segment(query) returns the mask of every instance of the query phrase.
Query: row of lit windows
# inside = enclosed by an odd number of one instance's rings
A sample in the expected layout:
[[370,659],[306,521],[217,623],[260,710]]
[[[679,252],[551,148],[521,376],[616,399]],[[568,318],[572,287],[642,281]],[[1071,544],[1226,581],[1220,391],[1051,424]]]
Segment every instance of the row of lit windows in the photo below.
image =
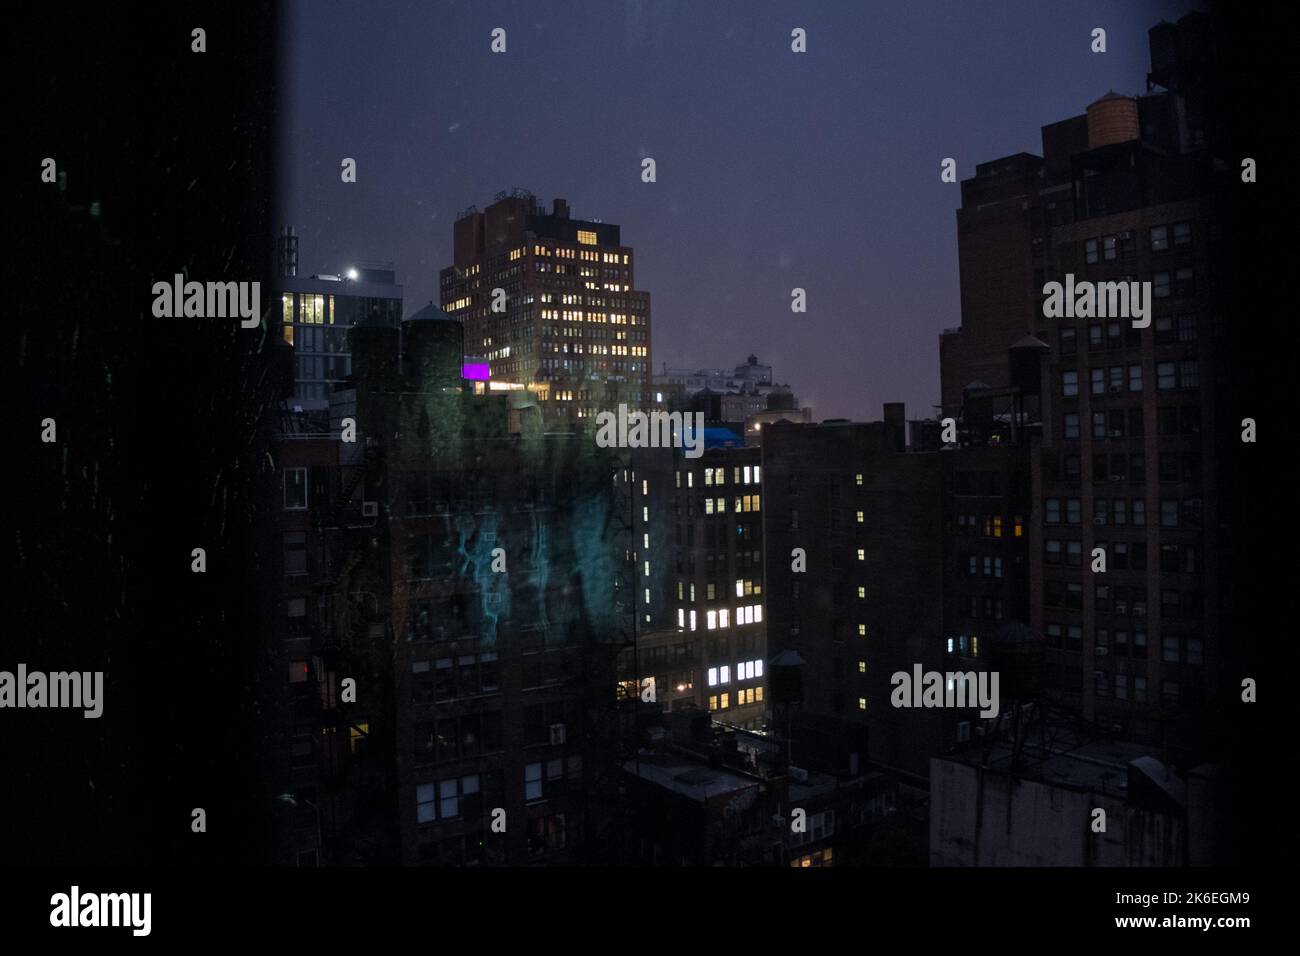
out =
[[[578,250],[562,247],[551,247],[535,243],[533,253],[539,257],[580,258],[584,260],[626,265],[630,263],[630,255],[626,253],[599,253],[589,250]],[[597,234],[593,231],[578,230],[578,241],[584,245],[598,245]],[[522,248],[511,253],[511,260],[516,259],[524,254],[526,250]]]
[[[739,514],[760,511],[760,495],[746,495],[744,496],[736,496],[734,500],[734,512]],[[707,498],[704,501],[706,515],[726,513],[726,497],[721,497]]]
[[[946,638],[947,654],[952,654],[957,653],[964,656],[967,653],[968,639],[966,635],[960,635],[956,638],[950,637]],[[978,637],[973,635],[969,637],[970,656],[974,657],[978,657]]]
[[[762,686],[740,689],[736,690],[735,706],[742,706],[755,703],[761,703],[764,699]],[[730,692],[724,692],[719,695],[711,695],[708,699],[708,710],[715,711],[729,709],[732,705]]]
[[[736,597],[761,595],[762,591],[761,581],[757,583],[752,580],[736,579]],[[711,602],[717,598],[717,585],[709,581],[706,585],[706,599]],[[678,580],[677,585],[677,600],[684,600],[684,581]],[[692,604],[695,600],[695,583],[690,583],[689,588],[689,599]]]
[[[739,626],[763,622],[763,604],[738,606],[735,610],[735,625]],[[727,608],[706,611],[706,629],[710,630],[730,628],[732,621],[731,609]],[[678,608],[678,626],[686,630],[688,620],[690,632],[697,630],[697,611]],[[691,585],[691,599],[694,600],[694,586]]]
[[[335,313],[335,296],[331,295],[327,297],[321,294],[298,294],[298,323],[308,325],[333,324]],[[283,324],[288,325],[294,322],[293,302],[294,296],[290,294],[282,294]],[[325,305],[326,298],[328,298],[328,321]]]
[[[763,677],[763,663],[761,659],[737,663],[735,670],[735,679],[739,682]],[[732,669],[729,664],[708,668],[707,677],[709,687],[729,684],[732,679]]]
[[585,322],[595,324],[626,325],[645,325],[644,316],[615,313],[587,312],[581,310],[560,310],[542,308],[540,316],[542,320],[559,320],[577,323]]
[[[761,466],[733,466],[733,484],[759,484],[761,476]],[[722,486],[726,484],[726,467],[721,467],[704,469],[704,486]],[[686,471],[686,487],[693,487],[694,471]],[[675,476],[677,489],[682,487],[682,471],[677,471]],[[758,510],[757,501],[758,496],[754,496],[755,502],[752,510]]]

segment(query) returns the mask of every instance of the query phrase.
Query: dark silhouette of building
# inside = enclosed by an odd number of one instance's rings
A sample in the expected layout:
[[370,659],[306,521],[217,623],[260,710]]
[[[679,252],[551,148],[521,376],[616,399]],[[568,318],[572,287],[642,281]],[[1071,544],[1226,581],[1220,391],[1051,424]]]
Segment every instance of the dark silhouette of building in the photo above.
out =
[[[1209,152],[1202,70],[1209,56],[1205,17],[1193,15],[1151,29],[1152,70],[1146,94],[1132,98],[1108,92],[1079,116],[1042,127],[1043,155],[1018,154],[980,165],[964,184],[958,227],[962,285],[962,326],[941,336],[943,413],[954,415],[974,389],[1012,385],[1006,350],[1027,335],[1041,341],[1041,435],[1032,454],[1033,509],[1000,508],[1004,521],[1025,518],[1030,558],[1030,625],[1048,640],[1046,691],[1060,703],[1113,730],[1174,746],[1209,737],[1219,649],[1218,446],[1239,431],[1239,422],[1220,420],[1226,369],[1217,356],[1227,292],[1216,281],[1216,189],[1239,170],[1215,165]],[[1067,274],[1077,283],[1150,282],[1149,327],[1136,327],[1130,315],[1050,319],[1044,315],[1045,283],[1066,281]]]
[[[891,707],[891,675],[920,663],[925,671],[944,669],[943,474],[939,453],[907,453],[902,405],[886,405],[885,421],[866,424],[830,421],[815,425],[776,423],[764,427],[763,455],[769,658],[794,650],[800,657],[801,696],[792,711],[839,722],[846,740],[866,735],[867,754],[854,749],[857,758],[924,778],[928,770],[928,755],[941,752],[957,712]],[[801,762],[800,721],[792,717],[794,763]],[[786,732],[779,718],[773,729]]]
[[[628,540],[616,514],[615,459],[580,432],[546,432],[534,407],[523,406],[521,432],[507,429],[519,393],[480,393],[463,378],[463,327],[431,306],[397,327],[367,324],[352,329],[353,374],[332,396],[332,425],[339,430],[325,442],[285,442],[295,463],[285,471],[286,508],[305,510],[305,530],[285,530],[289,614],[300,619],[289,675],[302,718],[293,756],[303,767],[293,801],[311,812],[328,862],[511,864],[585,859],[601,847],[602,812],[619,773],[614,708],[615,658],[627,621],[618,604]],[[341,441],[346,418],[355,421],[356,442]]]

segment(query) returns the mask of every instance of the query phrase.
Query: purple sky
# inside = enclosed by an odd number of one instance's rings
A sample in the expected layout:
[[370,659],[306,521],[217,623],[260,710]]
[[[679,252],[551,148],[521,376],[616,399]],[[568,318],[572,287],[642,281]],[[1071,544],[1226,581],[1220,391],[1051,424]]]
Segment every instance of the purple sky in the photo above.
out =
[[[910,418],[927,415],[938,398],[938,333],[960,323],[955,225],[960,186],[939,182],[939,160],[954,156],[962,180],[980,163],[1018,151],[1040,152],[1039,126],[1075,115],[1109,89],[1135,94],[1145,90],[1148,27],[1196,8],[1187,2],[1012,2],[782,3],[759,0],[564,0],[560,2],[373,2],[303,0],[289,4],[281,25],[285,49],[281,221],[298,227],[301,274],[340,270],[359,260],[394,261],[410,313],[437,296],[437,272],[452,260],[452,221],[469,204],[484,208],[497,191],[524,186],[545,202],[567,197],[575,217],[618,223],[637,257],[636,288],[651,292],[653,366],[730,367],[756,352],[819,418],[879,419],[883,402],[905,400]],[[339,163],[347,156],[358,162],[357,183],[342,184]],[[656,158],[658,182],[640,182],[641,157]],[[1106,27],[1108,53],[1090,53],[1090,32]],[[807,289],[808,312],[789,311],[793,287]],[[507,29],[507,53],[489,52],[494,27]],[[789,50],[794,26],[807,30],[807,54]]]

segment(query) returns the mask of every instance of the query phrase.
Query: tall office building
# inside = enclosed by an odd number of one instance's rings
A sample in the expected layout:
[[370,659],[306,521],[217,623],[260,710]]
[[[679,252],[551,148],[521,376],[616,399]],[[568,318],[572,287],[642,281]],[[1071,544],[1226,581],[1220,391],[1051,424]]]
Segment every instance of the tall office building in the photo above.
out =
[[531,194],[517,190],[510,194],[501,193],[482,213],[471,207],[454,224],[454,263],[440,272],[440,293],[442,309],[465,325],[466,352],[487,358],[493,379],[522,385],[534,392],[548,422],[585,420],[622,402],[639,407],[648,400],[650,387],[650,293],[635,290],[633,249],[622,243],[620,225],[573,218],[566,200],[557,198],[548,214]]
[[[1216,397],[1227,376],[1216,349],[1229,303],[1214,279],[1218,234],[1213,197],[1216,188],[1200,86],[1189,85],[1205,55],[1203,17],[1192,15],[1175,24],[1160,24],[1150,32],[1152,63],[1147,94],[1133,98],[1108,92],[1079,116],[1042,127],[1043,156],[1018,154],[977,166],[975,177],[963,182],[958,227],[963,325],[940,338],[944,414],[956,414],[965,392],[1010,384],[1006,351],[1027,335],[1042,343],[1041,442],[1031,457],[1034,512],[1029,524],[1031,625],[1047,640],[1046,691],[1090,721],[1131,735],[1174,745],[1199,719],[1212,720],[1219,597],[1216,435],[1228,434]],[[1137,327],[1127,314],[1045,318],[1045,283],[1150,282],[1149,327]]]

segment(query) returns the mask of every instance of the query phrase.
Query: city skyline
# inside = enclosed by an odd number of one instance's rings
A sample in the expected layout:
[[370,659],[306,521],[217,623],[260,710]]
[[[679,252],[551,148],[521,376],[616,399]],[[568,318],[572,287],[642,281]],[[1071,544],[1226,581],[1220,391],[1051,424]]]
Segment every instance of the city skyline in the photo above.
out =
[[[942,5],[914,11],[830,11],[768,6],[703,10],[629,5],[625,20],[599,4],[576,16],[568,7],[486,5],[464,18],[418,7],[360,22],[340,5],[290,6],[283,110],[280,220],[302,237],[300,275],[338,271],[359,261],[391,261],[406,292],[405,315],[439,299],[438,272],[452,261],[452,223],[471,204],[483,210],[502,191],[527,188],[543,203],[565,196],[575,216],[619,223],[640,261],[638,284],[654,297],[656,316],[650,368],[729,366],[753,351],[775,366],[778,379],[794,384],[815,418],[866,419],[886,401],[900,401],[926,415],[939,403],[939,333],[961,324],[955,225],[961,187],[940,181],[940,160],[955,157],[959,182],[974,175],[975,165],[1019,150],[1040,155],[1039,126],[1082,112],[1105,92],[1141,93],[1145,86],[1148,29],[1161,18],[1173,21],[1196,5],[1163,3],[1065,12],[1019,7],[992,13]],[[1108,52],[1091,54],[1086,37],[1097,24],[1107,28]],[[807,30],[809,54],[791,56],[789,33],[796,26]],[[808,338],[849,343],[831,354],[801,347]],[[338,172],[343,158],[357,159],[357,181],[343,185]],[[858,110],[880,83],[888,84],[878,112]],[[490,30],[507,29],[507,52],[490,53]],[[794,288],[807,291],[807,313],[789,311]],[[656,183],[641,182],[641,159],[656,159]],[[987,102],[1015,103],[1017,109],[988,113]],[[580,65],[587,50],[597,51],[590,72]],[[682,242],[683,235],[704,240],[704,250]],[[848,57],[848,40],[869,53]],[[709,88],[706,102],[687,93]],[[384,61],[362,55],[382,48]],[[810,157],[804,143],[824,144]],[[793,181],[790,168],[810,171]]]

